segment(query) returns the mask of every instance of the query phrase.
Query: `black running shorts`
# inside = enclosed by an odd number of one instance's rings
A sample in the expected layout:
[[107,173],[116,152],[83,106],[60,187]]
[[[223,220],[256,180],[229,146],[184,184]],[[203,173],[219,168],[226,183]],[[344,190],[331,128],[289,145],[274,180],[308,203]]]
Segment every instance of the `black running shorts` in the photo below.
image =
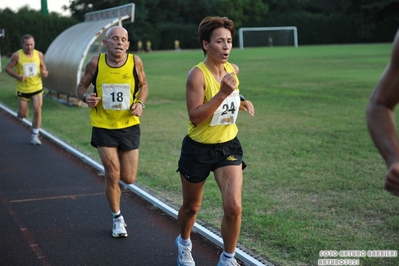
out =
[[25,93],[18,91],[16,91],[16,97],[19,99],[26,101],[30,101],[31,97],[32,97],[36,95],[41,94],[45,91],[42,89],[41,90],[31,93]]
[[243,154],[242,147],[238,139],[236,138],[228,142],[216,144],[204,144],[193,141],[190,137],[186,136],[183,140],[182,145],[180,159],[179,159],[177,172],[180,172],[189,182],[196,183],[202,182],[209,176],[210,172],[218,168],[230,165],[239,165],[242,163],[243,170],[247,165],[242,160]]
[[94,147],[116,147],[123,151],[127,151],[137,149],[139,148],[140,140],[140,125],[135,125],[130,127],[122,129],[108,129],[93,127],[92,132],[91,145]]

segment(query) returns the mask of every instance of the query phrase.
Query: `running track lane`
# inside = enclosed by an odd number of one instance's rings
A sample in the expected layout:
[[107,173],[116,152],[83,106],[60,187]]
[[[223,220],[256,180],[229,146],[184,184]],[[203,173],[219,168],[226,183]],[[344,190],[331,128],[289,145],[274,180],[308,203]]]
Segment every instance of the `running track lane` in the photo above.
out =
[[[116,239],[111,236],[112,220],[104,192],[104,180],[101,173],[58,145],[43,137],[41,146],[30,145],[30,128],[1,109],[0,111],[0,265],[7,266],[30,265],[28,266],[44,265],[59,266],[100,265],[161,266],[176,265],[177,252],[173,241],[178,233],[177,221],[132,192],[124,189],[121,201],[122,213],[128,226],[128,238]],[[193,255],[198,266],[216,266],[221,249],[198,234],[192,233]]]

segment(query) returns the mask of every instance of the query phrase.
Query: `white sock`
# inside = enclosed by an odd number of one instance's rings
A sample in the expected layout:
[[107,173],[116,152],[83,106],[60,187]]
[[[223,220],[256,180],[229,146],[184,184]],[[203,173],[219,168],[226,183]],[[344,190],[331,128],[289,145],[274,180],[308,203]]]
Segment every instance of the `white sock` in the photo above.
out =
[[231,253],[233,254],[229,253],[225,252],[227,251],[223,251],[223,256],[225,256],[227,258],[233,258],[235,254],[236,253]]
[[33,128],[32,130],[33,134],[38,134],[40,129]]
[[186,239],[183,239],[180,234],[178,238],[179,243],[185,246],[187,246],[191,243],[191,239],[190,238]]

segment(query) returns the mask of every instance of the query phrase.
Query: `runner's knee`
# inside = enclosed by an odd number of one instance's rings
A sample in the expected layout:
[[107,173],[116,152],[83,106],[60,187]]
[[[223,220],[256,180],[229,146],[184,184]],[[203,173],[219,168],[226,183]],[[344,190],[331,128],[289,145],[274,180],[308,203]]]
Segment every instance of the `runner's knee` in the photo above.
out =
[[195,216],[199,211],[201,206],[202,205],[194,204],[183,204],[182,208],[184,212],[187,215],[185,216],[191,217]]
[[238,204],[229,204],[224,208],[224,212],[226,216],[232,218],[230,219],[235,219],[241,216],[242,210],[242,205],[237,203]]

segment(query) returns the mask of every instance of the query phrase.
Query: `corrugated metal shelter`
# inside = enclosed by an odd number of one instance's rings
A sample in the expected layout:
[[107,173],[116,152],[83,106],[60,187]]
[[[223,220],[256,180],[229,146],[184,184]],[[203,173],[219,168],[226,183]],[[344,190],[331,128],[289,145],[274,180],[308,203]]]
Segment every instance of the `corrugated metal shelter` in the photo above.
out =
[[91,46],[107,29],[117,24],[121,25],[122,21],[128,19],[134,22],[134,3],[129,4],[109,9],[87,13],[85,16],[85,21],[69,28],[60,34],[50,45],[45,55],[44,60],[49,71],[49,76],[43,80],[44,88],[58,95],[64,95],[67,97],[66,101],[69,102],[69,97],[76,97],[76,88],[82,74],[86,57]]

